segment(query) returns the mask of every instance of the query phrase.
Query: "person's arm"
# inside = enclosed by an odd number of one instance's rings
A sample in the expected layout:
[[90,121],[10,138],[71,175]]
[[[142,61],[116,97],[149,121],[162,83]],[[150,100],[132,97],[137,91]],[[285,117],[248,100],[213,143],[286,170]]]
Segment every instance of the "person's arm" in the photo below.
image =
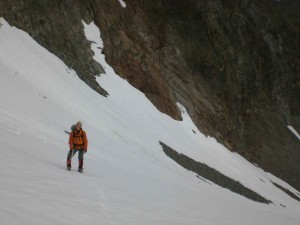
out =
[[86,132],[82,133],[84,134],[84,151],[87,152],[88,145],[88,141],[87,137]]

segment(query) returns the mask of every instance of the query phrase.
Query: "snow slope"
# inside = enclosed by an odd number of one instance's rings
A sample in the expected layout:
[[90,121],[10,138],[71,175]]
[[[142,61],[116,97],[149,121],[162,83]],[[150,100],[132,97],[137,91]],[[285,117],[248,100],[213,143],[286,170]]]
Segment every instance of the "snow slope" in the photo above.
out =
[[[300,215],[300,203],[274,186],[271,181],[275,182],[299,196],[299,192],[277,178],[251,164],[237,154],[230,152],[212,138],[203,136],[194,125],[183,106],[179,105],[182,111],[183,121],[176,121],[158,111],[144,95],[114,73],[113,69],[106,63],[101,51],[102,43],[99,30],[93,23],[89,25],[84,24],[87,38],[95,42],[91,46],[95,53],[95,58],[105,69],[106,73],[96,79],[109,94],[108,98],[99,95],[80,80],[74,71],[68,68],[62,61],[35,42],[28,34],[11,26],[1,17],[0,39],[0,142],[2,147],[0,169],[0,224],[7,225],[58,224],[149,225],[189,225],[200,224],[204,225],[277,224],[295,225],[299,223]],[[212,183],[201,180],[194,173],[187,171],[165,155],[158,141],[160,141],[197,161],[205,163],[239,182],[273,202],[269,205],[255,202]],[[78,164],[76,158],[73,161],[73,170],[69,172],[65,170],[66,155],[68,150],[68,136],[64,131],[69,129],[77,120],[81,120],[89,138],[89,150],[85,156],[84,175],[75,171]]]

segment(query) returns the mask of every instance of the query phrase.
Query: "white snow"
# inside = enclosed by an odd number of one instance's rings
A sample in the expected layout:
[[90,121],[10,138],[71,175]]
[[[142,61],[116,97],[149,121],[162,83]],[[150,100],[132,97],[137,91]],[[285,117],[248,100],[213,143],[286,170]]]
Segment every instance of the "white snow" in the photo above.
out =
[[123,0],[119,0],[120,3],[123,8],[126,8],[126,4]]
[[[281,180],[251,164],[237,154],[229,151],[210,137],[206,137],[197,129],[182,105],[178,104],[182,112],[183,121],[176,121],[158,111],[144,95],[125,80],[116,75],[101,53],[102,43],[99,30],[93,23],[84,25],[87,38],[95,42],[91,47],[95,54],[95,58],[104,68],[106,72],[96,79],[110,95],[106,98],[95,92],[79,79],[75,72],[67,67],[62,61],[38,44],[26,33],[8,24],[4,19],[0,19],[1,25],[0,34],[0,142],[2,147],[0,169],[0,222],[5,225],[59,224],[148,225],[207,225],[254,225],[280,224],[293,225],[299,224],[300,214],[300,203],[272,185],[271,180],[299,196],[299,192]],[[163,153],[159,141],[192,158],[209,166],[234,179],[273,202],[269,205],[255,202],[212,183],[197,178],[196,174],[188,171],[177,164]],[[68,135],[63,132],[80,119],[89,139],[89,148],[85,158],[83,175],[77,172],[77,154],[73,162],[73,168],[71,172],[65,170],[66,157],[68,149]]]
[[292,133],[300,140],[300,136],[298,132],[295,130],[293,126],[287,126]]

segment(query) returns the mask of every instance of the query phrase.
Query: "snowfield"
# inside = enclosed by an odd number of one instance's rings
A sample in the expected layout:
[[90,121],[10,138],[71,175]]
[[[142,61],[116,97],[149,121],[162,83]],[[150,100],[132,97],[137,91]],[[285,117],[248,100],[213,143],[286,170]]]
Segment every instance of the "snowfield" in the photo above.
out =
[[[96,59],[107,72],[97,77],[97,82],[110,94],[107,98],[99,95],[78,78],[76,72],[69,68],[58,58],[42,47],[26,33],[10,25],[1,17],[0,38],[0,138],[1,147],[0,180],[0,225],[20,225],[48,224],[71,225],[79,224],[98,225],[240,225],[298,225],[300,220],[300,202],[292,198],[271,183],[274,182],[300,197],[299,191],[272,175],[249,163],[238,154],[230,152],[213,138],[203,136],[195,126],[182,105],[178,104],[182,112],[183,121],[176,121],[156,109],[143,93],[134,88],[125,80],[116,75],[101,53],[102,43],[99,29],[92,23],[88,25],[83,22],[87,39],[93,41],[92,47]],[[255,202],[212,183],[197,178],[195,173],[188,171],[166,156],[159,141],[197,161],[204,163],[261,195],[274,203],[266,204]],[[66,158],[68,150],[68,136],[65,132],[78,120],[82,121],[89,140],[89,148],[85,158],[83,175],[77,172],[77,154],[73,160],[73,167],[71,173],[65,169]]]

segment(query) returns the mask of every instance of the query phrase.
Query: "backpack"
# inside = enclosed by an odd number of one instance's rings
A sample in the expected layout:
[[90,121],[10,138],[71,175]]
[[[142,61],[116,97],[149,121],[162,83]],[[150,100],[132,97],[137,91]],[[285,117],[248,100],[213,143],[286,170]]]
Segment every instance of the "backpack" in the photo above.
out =
[[77,132],[74,130],[73,131],[73,144],[76,149],[83,149],[84,145],[84,131],[81,129],[79,133],[75,133]]
[[71,131],[74,131],[76,127],[76,124],[73,124],[71,127]]

